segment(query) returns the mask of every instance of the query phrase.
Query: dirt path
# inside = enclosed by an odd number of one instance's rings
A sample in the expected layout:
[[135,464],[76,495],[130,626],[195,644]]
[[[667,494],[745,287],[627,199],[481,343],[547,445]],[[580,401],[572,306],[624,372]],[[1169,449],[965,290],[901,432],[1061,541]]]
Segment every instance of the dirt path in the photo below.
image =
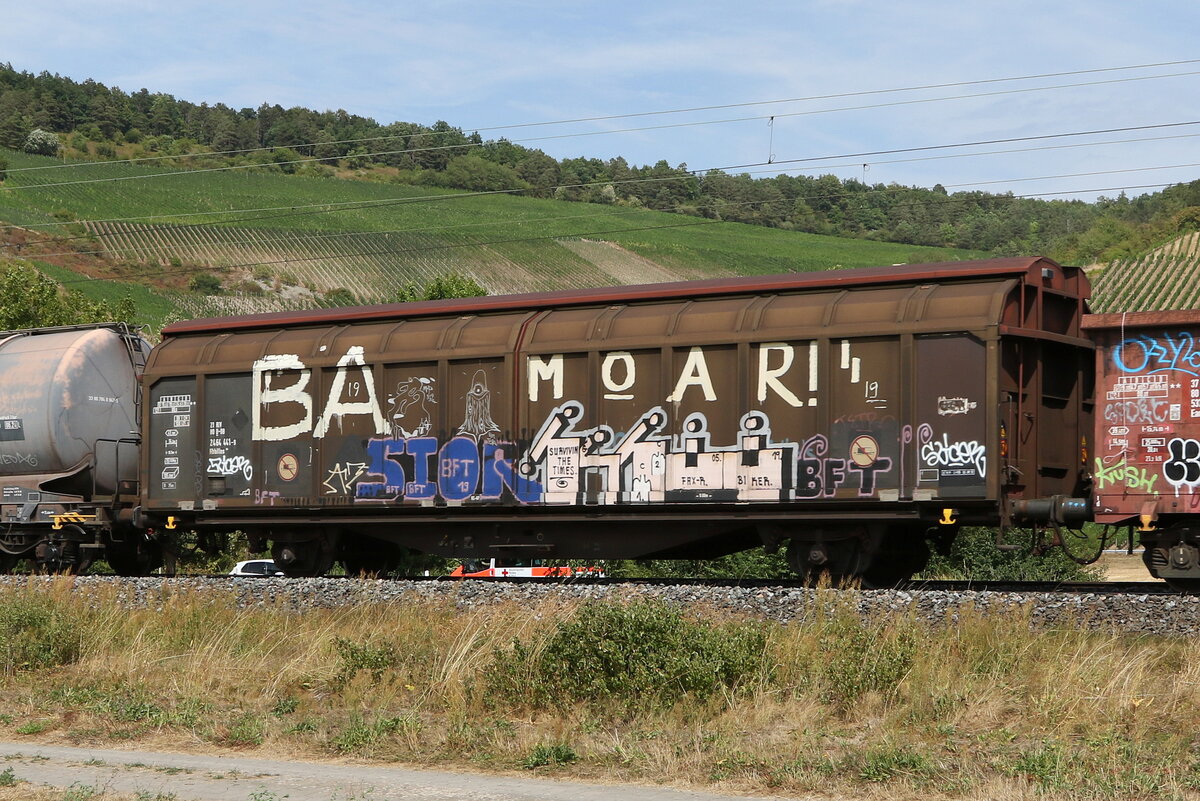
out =
[[1140,549],[1131,555],[1121,551],[1106,551],[1101,557],[1098,564],[1105,570],[1105,580],[1112,581],[1157,581],[1149,573],[1143,562]]
[[185,801],[388,801],[395,799],[420,799],[424,801],[668,801],[743,801],[747,798],[643,786],[611,786],[560,781],[533,776],[521,777],[415,770],[389,766],[298,762],[222,755],[200,755],[0,742],[0,772],[11,768],[14,778],[31,784],[65,788],[92,788],[98,792],[132,794],[145,798],[159,797]]

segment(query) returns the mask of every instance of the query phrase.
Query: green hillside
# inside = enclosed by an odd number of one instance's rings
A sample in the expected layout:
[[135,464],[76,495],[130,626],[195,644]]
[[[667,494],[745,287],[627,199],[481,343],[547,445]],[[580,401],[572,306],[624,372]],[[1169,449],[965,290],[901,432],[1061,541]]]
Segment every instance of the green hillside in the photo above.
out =
[[[454,271],[469,275],[493,293],[516,292],[886,264],[973,259],[985,255],[976,251],[906,245],[816,235],[635,208],[437,189],[400,184],[292,176],[260,171],[201,172],[112,163],[77,167],[47,158],[4,150],[11,172],[0,193],[0,221],[25,226],[81,220],[84,226],[66,225],[36,229],[76,238],[42,250],[39,259],[56,264],[54,255],[74,251],[65,267],[78,270],[80,258],[103,259],[109,272],[167,293],[183,315],[257,311],[313,304],[330,289],[345,288],[365,303],[388,299],[398,284]],[[219,296],[203,296],[181,291],[190,276],[210,269],[218,273],[226,290]],[[72,286],[86,293],[100,290],[78,282]]]
[[1094,291],[1092,309],[1100,312],[1161,310],[1170,309],[1200,309],[1200,234],[1192,233],[1183,236],[1142,256],[1118,259],[1107,264],[1089,269]]

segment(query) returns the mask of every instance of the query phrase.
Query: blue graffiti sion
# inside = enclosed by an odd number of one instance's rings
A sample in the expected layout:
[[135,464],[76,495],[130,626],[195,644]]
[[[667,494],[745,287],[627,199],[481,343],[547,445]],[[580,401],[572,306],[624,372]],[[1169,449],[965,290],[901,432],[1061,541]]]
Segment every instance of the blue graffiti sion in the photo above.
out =
[[[369,470],[355,486],[355,499],[382,501],[415,501],[437,499],[459,502],[477,498],[481,500],[499,500],[507,489],[519,503],[535,503],[542,500],[543,489],[540,483],[519,475],[515,472],[512,455],[518,451],[512,443],[484,443],[481,447],[472,437],[456,436],[441,444],[436,437],[419,437],[369,440],[367,444]],[[411,457],[411,467],[401,461],[404,456]]]
[[1144,335],[1135,336],[1124,340],[1113,349],[1112,358],[1114,366],[1121,372],[1147,374],[1167,372],[1180,372],[1200,377],[1200,352],[1191,333],[1184,331],[1164,334],[1161,338]]

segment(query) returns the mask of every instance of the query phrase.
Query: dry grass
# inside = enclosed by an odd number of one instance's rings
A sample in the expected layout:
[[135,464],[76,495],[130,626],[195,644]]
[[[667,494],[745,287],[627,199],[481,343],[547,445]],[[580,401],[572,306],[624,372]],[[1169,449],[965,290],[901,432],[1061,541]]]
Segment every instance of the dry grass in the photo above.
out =
[[1199,799],[1200,644],[1191,639],[1160,639],[1072,628],[1032,632],[1028,614],[967,613],[952,624],[931,627],[904,616],[863,624],[832,595],[804,624],[769,628],[756,668],[706,699],[687,694],[668,708],[606,703],[597,698],[496,696],[497,655],[517,639],[529,648],[516,682],[541,682],[537,667],[554,632],[579,611],[571,606],[500,606],[461,613],[448,604],[416,601],[330,610],[238,609],[228,597],[164,593],[159,610],[124,610],[113,595],[81,599],[65,580],[47,592],[30,588],[0,594],[0,636],[7,609],[33,605],[72,621],[82,641],[77,658],[58,666],[19,670],[0,680],[0,737],[52,743],[127,744],[183,750],[241,749],[262,756],[346,756],[432,766],[547,772],[569,777],[648,781],[780,794],[838,793],[857,798]]

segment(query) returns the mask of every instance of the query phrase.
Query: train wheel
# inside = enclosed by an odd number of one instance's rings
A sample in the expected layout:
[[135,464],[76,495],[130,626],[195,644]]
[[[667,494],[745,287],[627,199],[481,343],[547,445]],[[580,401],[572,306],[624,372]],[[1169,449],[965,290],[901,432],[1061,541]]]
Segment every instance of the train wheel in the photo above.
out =
[[864,562],[861,544],[858,538],[851,537],[843,539],[819,540],[803,540],[794,538],[790,541],[787,552],[787,558],[790,566],[807,585],[814,586],[827,580],[831,586],[838,586],[857,580],[861,577]]
[[0,574],[9,574],[13,572],[20,558],[19,557],[3,553],[0,553]]
[[94,557],[84,555],[79,543],[89,539],[89,535],[79,526],[67,525],[62,528],[61,535],[51,539],[41,541],[34,550],[34,572],[42,574],[83,574],[90,568]]
[[331,535],[319,535],[309,540],[290,542],[272,542],[272,556],[275,563],[288,577],[312,577],[324,575],[332,568],[336,555],[336,538]]
[[1157,541],[1146,541],[1143,553],[1143,562],[1152,576],[1163,579],[1172,589],[1189,594],[1200,594],[1200,577],[1190,576],[1171,576],[1162,574],[1171,570],[1185,571],[1194,574],[1200,563],[1200,527],[1188,524],[1176,524],[1168,529]]

